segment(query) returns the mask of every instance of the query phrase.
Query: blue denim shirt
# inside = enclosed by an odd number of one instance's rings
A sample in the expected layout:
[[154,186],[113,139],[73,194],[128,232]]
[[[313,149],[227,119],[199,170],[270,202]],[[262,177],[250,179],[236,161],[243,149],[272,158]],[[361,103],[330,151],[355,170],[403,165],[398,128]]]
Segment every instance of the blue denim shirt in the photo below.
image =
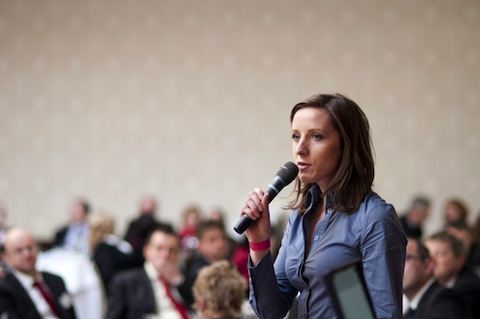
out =
[[321,192],[318,186],[314,185],[309,191],[307,201],[308,208],[303,215],[292,212],[285,230],[280,250],[274,265],[270,254],[264,257],[256,267],[249,261],[250,287],[250,302],[257,315],[261,318],[283,318],[291,307],[294,297],[298,302],[298,318],[337,318],[329,298],[323,276],[332,270],[361,258],[367,288],[372,301],[377,318],[402,318],[402,283],[404,263],[406,251],[406,239],[393,206],[388,204],[374,192],[368,194],[355,213],[348,214],[333,210],[333,196],[327,196],[326,212],[315,228],[309,251],[305,257],[305,229],[312,212],[320,202]]

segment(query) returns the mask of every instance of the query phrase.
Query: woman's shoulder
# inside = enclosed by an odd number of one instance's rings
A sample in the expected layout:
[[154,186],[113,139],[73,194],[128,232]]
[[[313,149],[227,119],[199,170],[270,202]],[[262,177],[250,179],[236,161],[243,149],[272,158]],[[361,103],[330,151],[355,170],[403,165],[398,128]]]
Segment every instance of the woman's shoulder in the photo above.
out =
[[364,200],[359,207],[358,212],[363,215],[370,221],[390,219],[392,218],[396,220],[398,217],[395,209],[393,205],[387,202],[375,192],[372,191],[368,194],[367,194]]

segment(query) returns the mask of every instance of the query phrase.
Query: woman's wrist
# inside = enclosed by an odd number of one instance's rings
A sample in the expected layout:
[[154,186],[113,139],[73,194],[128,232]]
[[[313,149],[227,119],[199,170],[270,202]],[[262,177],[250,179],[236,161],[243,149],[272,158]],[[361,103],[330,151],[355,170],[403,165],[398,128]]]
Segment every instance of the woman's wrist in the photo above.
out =
[[268,239],[260,241],[252,242],[254,241],[249,242],[249,246],[250,250],[256,251],[260,251],[267,250],[270,248],[270,240],[268,237]]

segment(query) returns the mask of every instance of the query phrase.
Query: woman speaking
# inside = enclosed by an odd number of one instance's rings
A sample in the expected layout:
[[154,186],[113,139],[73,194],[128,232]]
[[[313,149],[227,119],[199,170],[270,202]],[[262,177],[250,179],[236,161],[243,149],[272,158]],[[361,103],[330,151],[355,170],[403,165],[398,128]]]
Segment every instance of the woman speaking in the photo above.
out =
[[405,255],[406,240],[394,208],[372,190],[374,175],[374,162],[368,121],[364,113],[356,103],[342,95],[319,94],[293,106],[290,117],[293,159],[299,170],[296,182],[296,199],[290,204],[291,212],[278,255],[274,263],[269,251],[270,225],[268,206],[268,194],[257,188],[250,192],[241,211],[241,215],[246,215],[255,221],[245,232],[250,245],[249,271],[251,287],[250,300],[254,310],[260,318],[282,318],[288,313],[295,297],[298,304],[298,318],[337,318],[323,276],[332,270],[360,258],[367,287],[377,318],[401,318],[402,280]]

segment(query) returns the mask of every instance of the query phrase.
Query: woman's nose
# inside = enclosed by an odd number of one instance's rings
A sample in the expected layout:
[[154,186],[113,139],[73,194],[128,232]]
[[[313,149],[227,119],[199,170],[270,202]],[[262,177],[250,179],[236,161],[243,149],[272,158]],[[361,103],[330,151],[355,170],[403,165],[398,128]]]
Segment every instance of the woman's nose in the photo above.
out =
[[307,153],[308,149],[307,149],[305,141],[302,138],[295,146],[295,150],[296,154],[301,155],[303,155]]

